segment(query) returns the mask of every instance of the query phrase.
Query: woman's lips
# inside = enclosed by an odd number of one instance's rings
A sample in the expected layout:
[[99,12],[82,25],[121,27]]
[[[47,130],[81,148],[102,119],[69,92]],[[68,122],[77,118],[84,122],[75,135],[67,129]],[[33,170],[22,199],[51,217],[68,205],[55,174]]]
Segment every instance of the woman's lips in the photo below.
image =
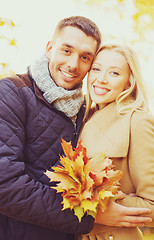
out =
[[93,86],[95,94],[99,95],[103,95],[107,94],[110,90],[109,89],[98,86],[95,85]]

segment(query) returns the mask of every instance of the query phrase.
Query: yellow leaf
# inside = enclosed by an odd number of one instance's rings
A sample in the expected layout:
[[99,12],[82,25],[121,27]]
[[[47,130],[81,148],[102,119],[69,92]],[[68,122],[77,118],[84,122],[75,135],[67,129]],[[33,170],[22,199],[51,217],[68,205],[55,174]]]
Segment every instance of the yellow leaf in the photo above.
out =
[[50,178],[50,181],[54,181],[59,182],[57,187],[54,187],[55,190],[56,188],[59,192],[60,189],[66,190],[66,191],[72,188],[74,188],[75,190],[76,186],[76,182],[69,176],[67,174],[59,173],[52,172],[47,170],[45,174]]
[[16,46],[16,40],[14,39],[10,40],[9,39],[9,44],[13,46]]
[[85,166],[84,164],[84,169],[85,179],[84,190],[91,192],[92,186],[93,188],[94,180],[90,177],[89,173],[90,175],[90,164],[89,160]]
[[61,143],[63,150],[67,158],[68,157],[70,160],[74,158],[74,155],[75,153],[72,148],[71,143],[72,142],[67,142],[62,138],[61,137],[62,142]]
[[15,23],[12,21],[10,21],[10,25],[13,27],[15,27]]
[[96,210],[98,203],[99,202],[94,202],[87,200],[82,200],[81,202],[81,206],[84,210],[85,213],[87,210],[88,210],[96,212],[97,208]]
[[61,157],[60,155],[60,161],[62,165],[65,169],[67,171],[69,171],[72,163],[71,162],[69,158],[67,157]]
[[69,202],[65,197],[62,202],[63,205],[63,209],[61,210],[64,210],[68,208],[72,208],[71,207]]
[[2,26],[6,23],[4,21],[0,19],[0,26]]
[[[141,38],[143,37],[143,34],[145,30],[149,29],[153,29],[154,27],[154,1],[152,0],[135,0],[134,2],[137,10],[136,14],[133,17],[135,24],[135,30],[139,33]],[[142,17],[147,15],[149,18],[150,16],[150,21],[145,21]]]
[[79,156],[75,159],[73,167],[73,169],[75,173],[76,177],[78,180],[79,181],[83,184],[85,183],[85,179],[84,166],[83,156],[81,156],[83,155]]
[[97,153],[91,158],[90,162],[91,170],[92,173],[98,173],[96,172],[104,170],[106,167],[110,167],[112,166],[112,162],[111,159],[106,158],[104,153]]
[[75,207],[74,208],[74,212],[77,217],[78,217],[79,221],[80,222],[81,222],[81,218],[84,216],[84,212],[82,208],[83,207],[77,206]]
[[0,16],[0,26],[2,26],[6,25],[10,27],[10,28],[15,27],[15,23],[12,21],[6,18],[1,18]]
[[69,159],[65,157],[61,157],[61,164],[65,167],[65,171],[67,171],[69,176],[73,178],[76,182],[80,183],[79,178],[77,176],[75,167],[75,163],[73,160],[73,162]]
[[113,197],[114,196],[111,191],[100,191],[99,194],[100,198],[103,199],[107,197],[110,198],[108,197]]
[[4,70],[7,66],[8,64],[9,63],[5,63],[4,62],[0,63],[0,64]]
[[98,212],[90,211],[88,209],[87,214],[87,215],[91,215],[94,219],[96,217],[96,213]]
[[52,169],[53,169],[55,173],[61,173],[68,174],[68,171],[65,170],[65,168],[63,168],[60,166],[55,166],[57,167],[52,167]]

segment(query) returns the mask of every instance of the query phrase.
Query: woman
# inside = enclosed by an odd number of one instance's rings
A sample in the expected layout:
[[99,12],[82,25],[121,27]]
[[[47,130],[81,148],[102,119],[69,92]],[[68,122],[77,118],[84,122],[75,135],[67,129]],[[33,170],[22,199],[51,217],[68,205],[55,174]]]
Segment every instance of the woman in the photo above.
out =
[[[88,157],[92,157],[97,152],[104,152],[108,157],[112,159],[115,169],[119,169],[123,172],[123,176],[120,182],[120,190],[125,194],[125,198],[117,201],[120,205],[131,207],[146,207],[150,209],[152,213],[148,215],[153,220],[145,225],[154,226],[154,119],[148,112],[146,106],[146,97],[138,64],[135,54],[132,50],[126,47],[122,47],[115,45],[108,46],[103,46],[98,52],[94,61],[88,77],[88,83],[87,106],[84,125],[80,136],[83,146],[87,148]],[[105,240],[109,239],[120,240],[139,240],[143,239],[141,233],[137,227],[127,228],[129,227],[120,227],[114,223],[113,217],[108,215],[108,210],[111,206],[109,205],[107,210],[101,214],[104,220],[103,225],[95,224],[93,230],[89,235],[85,235],[81,237],[82,239],[99,240]],[[98,223],[99,216],[96,216],[96,223]],[[93,107],[91,105],[95,103]]]

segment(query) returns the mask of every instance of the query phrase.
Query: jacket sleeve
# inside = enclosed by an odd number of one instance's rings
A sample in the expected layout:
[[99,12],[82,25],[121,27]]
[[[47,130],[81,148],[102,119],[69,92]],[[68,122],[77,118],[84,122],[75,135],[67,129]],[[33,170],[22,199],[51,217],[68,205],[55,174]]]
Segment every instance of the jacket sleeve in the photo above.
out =
[[[87,233],[92,229],[94,220],[91,216],[85,216],[80,223],[72,211],[68,210],[62,211],[61,200],[62,202],[61,196],[48,186],[42,184],[26,173],[25,169],[26,155],[24,151],[25,143],[25,132],[24,128],[26,123],[26,102],[24,101],[24,97],[15,85],[9,80],[0,80],[0,153],[0,213],[18,220],[45,227],[58,231],[66,232],[74,234],[80,234]],[[27,91],[30,91],[29,87]]]
[[152,214],[148,215],[153,218],[153,222],[147,224],[150,226],[154,226],[154,118],[144,112],[138,111],[132,115],[131,123],[130,138],[130,145],[128,159],[129,170],[130,174],[134,187],[136,190],[136,197],[134,197],[127,195],[125,199],[119,201],[122,205],[129,206],[140,207],[144,207],[148,208],[152,210]]

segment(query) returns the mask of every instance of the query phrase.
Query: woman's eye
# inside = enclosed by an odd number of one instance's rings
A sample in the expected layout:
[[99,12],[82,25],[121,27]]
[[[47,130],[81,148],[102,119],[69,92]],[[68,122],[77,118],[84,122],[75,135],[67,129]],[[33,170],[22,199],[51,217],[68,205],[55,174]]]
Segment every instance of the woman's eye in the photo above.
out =
[[100,69],[99,68],[93,67],[92,70],[95,71],[100,71]]
[[118,76],[120,74],[118,72],[114,71],[113,71],[110,73],[114,76]]

